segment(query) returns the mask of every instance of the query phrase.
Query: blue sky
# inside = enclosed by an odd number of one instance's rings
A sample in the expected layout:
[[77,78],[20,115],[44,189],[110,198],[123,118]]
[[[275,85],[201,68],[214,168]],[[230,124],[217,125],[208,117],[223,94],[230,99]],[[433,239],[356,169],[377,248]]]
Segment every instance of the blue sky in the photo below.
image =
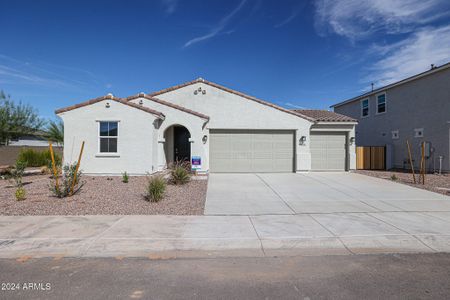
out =
[[439,65],[450,61],[450,2],[446,0],[379,0],[365,1],[343,0],[292,1],[249,0],[209,1],[154,0],[114,1],[11,1],[1,0],[0,5],[0,88],[17,100],[33,104],[44,118],[54,118],[53,110],[112,92],[115,96],[124,97],[141,92],[151,92],[201,77],[288,108],[327,108],[334,103],[367,91],[372,81],[378,87],[428,69],[431,63]]

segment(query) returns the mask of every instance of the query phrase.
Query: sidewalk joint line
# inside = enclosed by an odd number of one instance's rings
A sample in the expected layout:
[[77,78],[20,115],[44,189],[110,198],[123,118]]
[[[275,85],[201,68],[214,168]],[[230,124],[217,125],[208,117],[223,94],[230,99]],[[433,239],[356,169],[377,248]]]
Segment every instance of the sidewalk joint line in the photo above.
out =
[[258,233],[250,216],[247,216],[253,228],[258,239],[260,243],[260,247],[264,255],[265,257],[266,255],[263,245],[262,240]]
[[437,252],[438,251],[434,249],[428,245],[423,242],[423,241],[413,234],[394,225],[389,222],[383,220],[371,214],[366,213],[367,215],[372,217],[378,220],[399,230],[406,233],[410,236],[411,236],[422,244],[426,247],[435,252]]
[[271,190],[293,213],[294,214],[296,214],[296,212],[278,193],[278,192],[275,191],[263,178],[258,175],[260,174],[255,174],[256,178],[257,177]]
[[357,253],[355,253],[347,247],[347,245],[342,241],[340,237],[335,234],[321,223],[310,214],[309,215],[310,217],[323,228],[327,231],[339,241],[343,246],[350,254],[354,255]]

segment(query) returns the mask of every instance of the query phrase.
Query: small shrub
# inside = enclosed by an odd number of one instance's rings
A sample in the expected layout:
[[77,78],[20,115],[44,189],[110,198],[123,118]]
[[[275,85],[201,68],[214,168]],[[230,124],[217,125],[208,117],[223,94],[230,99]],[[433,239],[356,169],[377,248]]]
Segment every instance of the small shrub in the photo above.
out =
[[154,176],[149,179],[146,193],[145,197],[147,201],[154,202],[159,202],[164,196],[166,189],[166,182],[163,177],[159,176]]
[[124,183],[128,183],[129,179],[129,176],[126,171],[122,173],[122,182]]
[[17,188],[15,192],[15,196],[17,201],[21,201],[26,199],[26,190],[22,187],[24,186],[21,186]]
[[[57,197],[60,198],[71,196],[77,193],[81,190],[85,183],[85,182],[81,181],[82,172],[80,171],[77,172],[76,181],[75,178],[75,173],[77,162],[76,162],[71,165],[68,164],[63,166],[63,173],[61,177],[58,181],[58,187],[56,184],[56,180],[54,177],[49,187],[51,192]],[[75,180],[73,191],[71,193],[72,184]]]
[[15,165],[14,168],[11,169],[9,177],[13,179],[17,188],[22,187],[22,178],[24,174],[25,169],[27,166],[26,162],[25,162],[18,160]]
[[[37,151],[30,148],[26,149],[22,149],[19,153],[17,160],[20,161],[26,162],[28,167],[36,167],[49,166],[51,169],[51,155],[49,150]],[[54,152],[54,156],[56,165],[61,165],[61,159],[60,155]]]
[[185,162],[175,162],[171,169],[171,182],[177,185],[180,184],[184,184],[190,181],[190,164]]
[[390,178],[392,181],[397,181],[398,179],[398,177],[394,174],[392,174]]

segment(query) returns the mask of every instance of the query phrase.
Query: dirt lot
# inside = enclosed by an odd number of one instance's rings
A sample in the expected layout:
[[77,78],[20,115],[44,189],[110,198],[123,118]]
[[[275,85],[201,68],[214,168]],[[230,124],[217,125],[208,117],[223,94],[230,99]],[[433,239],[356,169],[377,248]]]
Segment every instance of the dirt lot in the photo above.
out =
[[[414,184],[413,178],[411,172],[401,171],[375,171],[361,170],[357,170],[356,173],[358,173],[375,177],[391,180],[391,176],[394,175],[397,177],[396,183],[397,182],[405,184],[415,187],[428,190],[446,195],[450,195],[450,174],[435,175],[437,174],[426,174],[425,181],[425,185],[421,184]],[[419,177],[416,173],[416,179],[418,183]]]
[[132,214],[143,215],[163,214],[174,215],[203,215],[207,184],[207,180],[192,180],[187,184],[183,186],[168,185],[165,198],[156,204],[144,200],[144,193],[148,177],[142,176],[130,177],[129,183],[123,183],[121,177],[89,176],[82,176],[86,184],[80,192],[72,197],[60,199],[52,196],[48,188],[50,181],[48,175],[24,176],[24,187],[27,193],[27,199],[23,201],[15,201],[15,189],[10,181],[0,179],[0,215],[90,215],[107,214],[128,215]]

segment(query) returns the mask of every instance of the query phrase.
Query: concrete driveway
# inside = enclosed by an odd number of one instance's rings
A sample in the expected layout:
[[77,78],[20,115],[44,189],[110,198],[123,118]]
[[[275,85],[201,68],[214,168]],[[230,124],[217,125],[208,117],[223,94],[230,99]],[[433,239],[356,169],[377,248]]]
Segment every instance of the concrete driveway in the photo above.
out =
[[309,213],[365,213],[388,212],[441,212],[450,211],[450,197],[389,181],[353,173],[313,173],[297,174],[210,174],[205,211],[205,215],[279,215]]

